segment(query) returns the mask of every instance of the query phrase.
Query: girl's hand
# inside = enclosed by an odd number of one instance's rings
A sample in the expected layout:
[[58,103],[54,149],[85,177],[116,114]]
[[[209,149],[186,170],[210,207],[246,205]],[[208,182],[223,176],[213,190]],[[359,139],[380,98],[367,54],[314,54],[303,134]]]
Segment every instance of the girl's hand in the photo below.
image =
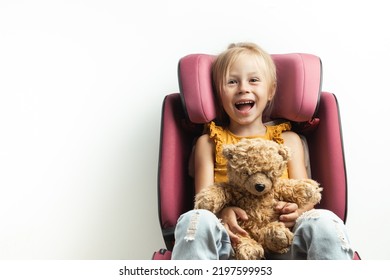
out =
[[280,201],[276,204],[275,209],[280,215],[279,220],[285,224],[287,228],[292,228],[295,224],[297,219],[300,215],[301,214],[298,208],[298,205],[294,203]]
[[233,246],[237,244],[239,242],[239,238],[237,234],[244,235],[242,236],[247,236],[248,234],[245,230],[240,227],[237,222],[239,219],[246,220],[248,219],[246,212],[242,209],[238,207],[226,207],[220,211],[219,216],[218,214],[219,217],[222,221],[228,233]]

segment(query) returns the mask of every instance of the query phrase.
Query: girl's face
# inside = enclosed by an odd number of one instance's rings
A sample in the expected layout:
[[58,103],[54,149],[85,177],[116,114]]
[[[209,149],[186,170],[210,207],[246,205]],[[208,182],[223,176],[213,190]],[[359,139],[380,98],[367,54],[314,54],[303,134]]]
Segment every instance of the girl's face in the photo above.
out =
[[255,56],[248,54],[241,54],[238,58],[232,65],[230,71],[227,72],[227,76],[221,94],[221,99],[223,107],[230,119],[230,127],[238,125],[242,126],[254,124],[262,124],[262,114],[268,102],[272,97],[271,91],[271,86],[266,78],[264,66]]

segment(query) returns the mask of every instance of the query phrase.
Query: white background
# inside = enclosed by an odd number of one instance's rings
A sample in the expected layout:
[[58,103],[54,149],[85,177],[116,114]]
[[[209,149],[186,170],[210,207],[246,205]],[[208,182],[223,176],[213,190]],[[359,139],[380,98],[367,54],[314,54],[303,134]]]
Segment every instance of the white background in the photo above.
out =
[[386,178],[389,173],[388,122],[390,23],[386,1],[241,0],[143,1],[94,0],[86,1],[32,1],[0,0],[0,259],[150,259],[154,250],[164,247],[157,215],[157,179],[161,106],[164,95],[178,91],[176,62],[183,56],[192,53],[220,53],[230,42],[249,41],[257,43],[271,53],[307,52],[320,56],[323,63],[323,89],[337,94],[341,111],[349,190],[348,228],[353,244],[364,259],[390,259],[390,246],[388,241],[390,208],[388,200],[390,185]]

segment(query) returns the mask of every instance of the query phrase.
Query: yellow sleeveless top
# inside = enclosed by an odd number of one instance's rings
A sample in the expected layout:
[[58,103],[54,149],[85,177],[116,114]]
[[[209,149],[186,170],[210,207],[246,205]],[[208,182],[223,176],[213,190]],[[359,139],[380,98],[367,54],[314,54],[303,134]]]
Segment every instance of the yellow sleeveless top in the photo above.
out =
[[[272,140],[280,144],[284,143],[281,133],[285,131],[291,130],[291,125],[288,121],[277,125],[266,125],[266,133],[263,135],[257,135],[249,137],[243,137],[235,135],[227,129],[216,125],[213,121],[209,123],[208,122],[207,126],[209,137],[214,141],[215,145],[214,177],[215,182],[227,182],[227,175],[226,160],[222,153],[223,145],[228,144],[234,144],[244,138],[250,139],[257,138],[262,138],[268,140]],[[286,169],[282,177],[284,178],[288,178],[288,170]]]

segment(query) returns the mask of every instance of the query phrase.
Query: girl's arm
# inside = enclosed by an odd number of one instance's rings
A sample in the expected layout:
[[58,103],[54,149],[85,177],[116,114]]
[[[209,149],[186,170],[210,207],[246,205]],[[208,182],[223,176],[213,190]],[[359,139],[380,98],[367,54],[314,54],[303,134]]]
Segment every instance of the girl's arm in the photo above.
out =
[[205,135],[200,136],[197,141],[195,146],[194,159],[194,167],[195,195],[203,188],[212,185],[214,182],[214,144],[207,134],[203,134]]
[[304,151],[301,139],[299,135],[292,131],[282,133],[283,140],[286,146],[290,148],[291,152],[291,158],[288,163],[288,167],[289,177],[293,179],[304,179],[308,177],[306,169],[304,155]]
[[[301,138],[296,133],[291,131],[287,131],[282,133],[285,145],[291,149],[291,158],[288,163],[288,167],[289,177],[293,179],[304,179],[308,177],[305,165],[304,156],[304,151]],[[294,203],[283,202],[279,202],[275,208],[280,212],[280,221],[284,222],[287,227],[293,227],[295,223],[297,218],[304,212],[310,210],[314,208],[314,204],[308,205],[304,207],[300,208]]]

